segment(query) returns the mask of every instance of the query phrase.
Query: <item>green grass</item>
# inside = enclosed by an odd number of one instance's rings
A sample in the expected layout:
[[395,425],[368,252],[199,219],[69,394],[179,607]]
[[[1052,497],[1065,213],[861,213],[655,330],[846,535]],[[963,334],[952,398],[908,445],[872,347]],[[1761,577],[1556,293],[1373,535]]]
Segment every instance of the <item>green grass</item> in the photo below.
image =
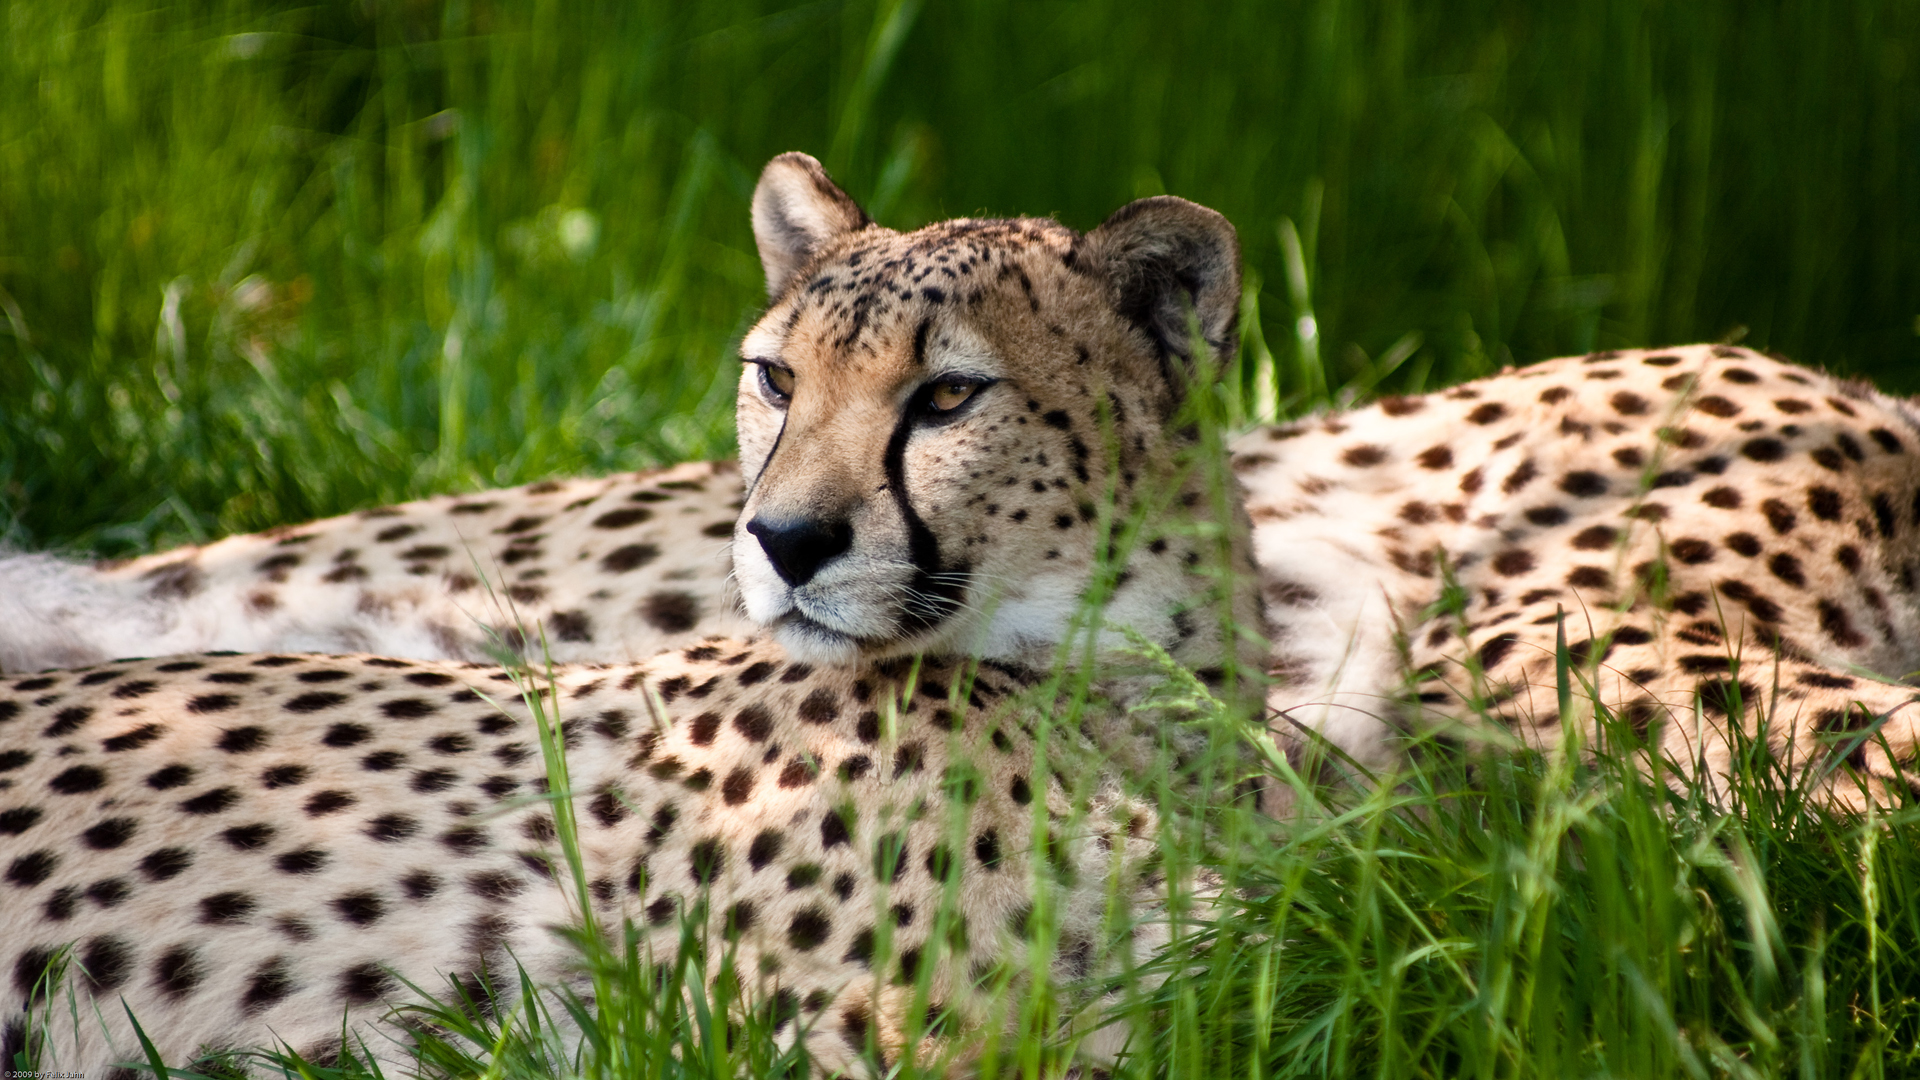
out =
[[[1920,388],[1920,12],[1910,0],[1752,4],[1256,3],[815,3],[462,4],[0,3],[0,459],[0,541],[114,556],[421,494],[730,453],[731,345],[761,297],[744,205],[760,163],[787,148],[812,151],[885,222],[903,227],[961,213],[1043,213],[1086,228],[1127,199],[1168,190],[1221,209],[1240,226],[1249,271],[1248,354],[1273,358],[1275,410],[1292,413],[1362,393],[1441,386],[1506,364],[1595,347],[1736,338],[1911,392]],[[1282,832],[1236,808],[1210,809],[1208,858],[1235,888],[1119,1014],[1137,1035],[1125,1077],[1904,1076],[1920,1050],[1920,821],[1906,810],[1870,824],[1827,819],[1760,778],[1720,808],[1622,771],[1435,750],[1402,785],[1330,804],[1311,826]],[[716,1034],[726,1003],[656,991],[617,939],[589,953],[605,986],[578,1071],[591,1076],[761,1076],[777,1056],[752,1023],[732,1047]],[[558,1072],[545,1028],[509,1043],[497,1076]],[[1054,1060],[1037,1033],[1007,1051],[1034,1071]],[[480,1071],[448,1049],[446,1071]],[[1171,829],[1188,856],[1204,838]]]
[[746,0],[588,4],[35,3],[0,4],[0,442],[0,540],[116,555],[425,493],[729,453],[730,346],[761,297],[744,204],[759,165],[787,148],[813,151],[883,220],[902,227],[961,213],[1050,213],[1084,229],[1130,198],[1169,190],[1223,210],[1240,228],[1256,302],[1249,327],[1280,362],[1282,404],[1297,411],[1356,380],[1402,390],[1455,382],[1501,365],[1596,347],[1744,337],[1745,341],[1913,391],[1920,376],[1920,9],[1908,0],[1566,4],[1313,0],[1284,4],[818,2],[776,9]]

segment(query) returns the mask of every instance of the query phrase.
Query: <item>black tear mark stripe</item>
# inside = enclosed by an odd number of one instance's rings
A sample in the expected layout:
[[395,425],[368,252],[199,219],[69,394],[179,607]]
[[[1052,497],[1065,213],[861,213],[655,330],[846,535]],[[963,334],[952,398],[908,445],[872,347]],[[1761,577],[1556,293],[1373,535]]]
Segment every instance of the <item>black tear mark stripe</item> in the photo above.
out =
[[889,488],[907,529],[910,559],[916,570],[910,587],[921,601],[901,608],[899,635],[912,636],[942,623],[960,608],[964,587],[956,579],[964,573],[965,567],[955,567],[941,579],[942,562],[937,538],[912,505],[906,480],[904,452],[918,414],[930,389],[924,389],[912,397],[896,425],[885,451],[884,466]]

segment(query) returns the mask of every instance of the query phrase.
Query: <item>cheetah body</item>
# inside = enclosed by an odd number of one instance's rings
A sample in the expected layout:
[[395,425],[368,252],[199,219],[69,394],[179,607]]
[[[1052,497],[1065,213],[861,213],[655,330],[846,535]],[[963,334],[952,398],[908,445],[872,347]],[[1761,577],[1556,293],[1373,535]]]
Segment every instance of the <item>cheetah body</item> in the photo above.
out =
[[[1253,432],[1236,442],[1234,466],[1245,487],[1274,642],[1280,732],[1314,728],[1368,765],[1386,764],[1402,731],[1492,714],[1535,746],[1559,743],[1555,643],[1563,625],[1575,671],[1591,661],[1598,699],[1644,731],[1657,726],[1660,750],[1680,764],[1725,774],[1735,726],[1750,734],[1765,714],[1772,744],[1800,766],[1830,766],[1835,746],[1884,783],[1891,767],[1880,747],[1860,738],[1877,723],[1899,755],[1913,751],[1914,690],[1897,682],[1920,668],[1920,411],[1912,403],[1740,348],[1701,346],[1599,354],[1542,362],[1449,390]],[[1831,777],[1839,802],[1859,801],[1851,780]],[[1443,570],[1459,585],[1459,605],[1442,604]]]
[[[124,998],[170,1065],[209,1049],[284,1044],[321,1061],[338,1051],[342,1023],[378,1057],[405,1059],[375,1021],[391,1006],[419,999],[404,983],[445,994],[451,977],[478,999],[481,973],[510,1004],[518,962],[537,983],[591,993],[577,956],[552,930],[585,925],[558,849],[537,731],[501,668],[359,656],[250,655],[143,661],[15,679],[0,691],[8,747],[0,752],[0,940],[6,946],[8,1050],[26,1039],[22,1013],[49,957],[70,946],[67,982],[33,1011],[47,1026],[42,1062],[93,1067],[142,1057],[118,998]],[[948,698],[955,670],[930,663],[917,672],[806,668],[770,642],[712,641],[631,666],[559,669],[548,703],[565,721],[574,809],[596,926],[617,943],[623,919],[640,928],[653,956],[671,958],[687,918],[717,956],[731,949],[751,999],[780,1016],[786,1041],[803,1036],[819,1072],[843,1071],[861,1060],[870,1031],[889,1057],[928,1016],[957,1028],[990,1019],[991,999],[971,989],[1014,951],[1038,881],[1028,864],[1036,809],[1052,823],[1050,858],[1075,870],[1054,901],[1068,955],[1097,956],[1112,892],[1141,913],[1156,901],[1141,868],[1156,845],[1150,809],[1106,789],[1072,792],[1039,768],[1024,719],[1003,706],[1023,687],[1019,675],[987,669]],[[79,997],[81,1023],[71,1024],[66,989]]]
[[[880,1072],[943,1014],[950,1038],[990,1024],[1028,907],[1060,912],[1067,976],[1153,936],[1104,941],[1106,911],[1147,912],[1163,885],[1143,869],[1155,829],[1126,782],[1180,783],[1192,744],[1144,697],[1154,682],[1139,669],[1096,669],[1090,711],[1037,745],[1041,716],[1068,718],[1048,700],[1012,700],[1059,661],[1109,521],[1137,522],[1140,553],[1110,588],[1097,648],[1147,641],[1195,670],[1253,671],[1260,646],[1223,633],[1221,614],[1257,623],[1244,516],[1212,501],[1174,416],[1182,384],[1230,353],[1240,289],[1233,229],[1213,212],[1166,197],[1133,204],[1084,237],[1047,221],[946,222],[904,236],[872,225],[810,158],[788,154],[770,164],[754,197],[754,219],[773,304],[746,339],[740,411],[744,496],[732,547],[744,608],[769,631],[757,640],[713,639],[625,667],[563,667],[551,706],[566,726],[595,919],[641,926],[663,961],[679,947],[682,913],[710,938],[703,975],[717,979],[723,950],[823,1073],[855,1068],[874,1045]],[[207,1043],[327,1049],[343,1023],[366,1026],[418,986],[520,961],[537,980],[567,979],[569,952],[552,935],[585,919],[558,883],[530,722],[496,668],[397,658],[200,655],[14,678],[0,692],[0,941],[12,970],[0,1016],[18,1018],[48,960],[71,944],[79,1027],[55,1003],[49,1064],[101,1065],[132,1056],[120,995],[176,1059]],[[527,537],[556,564],[603,565],[649,507],[650,479],[523,491],[489,544]],[[301,552],[413,523],[404,509],[293,542],[255,537],[256,551]],[[1190,358],[1184,327],[1196,311],[1214,356]],[[359,544],[325,564],[369,566],[373,547]],[[986,664],[962,679],[954,655]],[[519,512],[551,495],[553,513]]]

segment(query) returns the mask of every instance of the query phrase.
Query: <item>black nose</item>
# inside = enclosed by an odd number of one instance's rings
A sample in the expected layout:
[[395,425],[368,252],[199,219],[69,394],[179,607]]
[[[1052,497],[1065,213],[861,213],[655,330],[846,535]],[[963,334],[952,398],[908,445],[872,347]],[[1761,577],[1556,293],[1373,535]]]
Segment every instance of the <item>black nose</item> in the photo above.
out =
[[791,587],[798,587],[810,581],[824,564],[849,549],[852,541],[852,526],[846,519],[820,520],[805,518],[772,521],[756,516],[747,526],[747,531],[756,536],[777,573]]

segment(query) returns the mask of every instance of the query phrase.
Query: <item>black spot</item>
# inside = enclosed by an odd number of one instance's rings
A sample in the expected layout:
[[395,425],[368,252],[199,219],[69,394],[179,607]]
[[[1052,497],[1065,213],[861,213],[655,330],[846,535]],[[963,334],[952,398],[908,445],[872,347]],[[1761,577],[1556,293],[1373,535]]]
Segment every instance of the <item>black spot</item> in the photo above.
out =
[[721,788],[723,800],[729,806],[743,805],[751,796],[755,781],[754,770],[744,765],[731,771],[723,782]]
[[1768,463],[1776,462],[1786,457],[1787,447],[1779,440],[1768,436],[1749,440],[1740,447],[1742,455],[1757,462]]
[[403,892],[409,899],[422,900],[430,898],[437,893],[440,887],[439,877],[428,871],[416,870],[400,878],[398,882]]
[[465,734],[456,732],[439,735],[428,740],[425,746],[436,754],[445,755],[452,755],[467,752],[472,749],[472,740]]
[[615,529],[627,527],[650,520],[654,512],[644,507],[627,507],[605,513],[594,519],[592,526],[603,529]]
[[254,823],[227,829],[221,835],[226,842],[237,850],[257,850],[270,842],[278,831],[273,825],[265,823]]
[[409,787],[417,793],[428,794],[446,790],[458,781],[460,775],[452,769],[444,768],[416,771],[410,781]]
[[548,616],[548,623],[556,639],[563,642],[586,643],[594,641],[589,615],[579,611],[558,611]]
[[707,746],[712,744],[718,732],[722,718],[717,712],[708,711],[700,714],[691,721],[688,731],[689,741],[696,746]]
[[851,836],[852,807],[827,810],[821,821],[821,841],[823,850],[830,850],[837,846],[849,844]]
[[44,814],[38,807],[24,806],[0,811],[0,834],[9,835],[19,835],[39,821]]
[[[137,749],[159,738],[166,733],[166,728],[156,723],[149,723],[102,741],[102,748],[108,752],[120,752]],[[0,771],[4,771],[4,767],[0,767]]]
[[179,808],[186,813],[196,815],[209,815],[221,812],[231,807],[241,799],[239,793],[229,786],[214,789],[180,803]]
[[1606,494],[1608,489],[1606,478],[1598,472],[1583,470],[1566,474],[1559,483],[1560,490],[1575,497],[1588,498],[1596,497]]
[[759,871],[776,858],[784,845],[784,833],[776,829],[766,829],[757,834],[749,846],[748,857],[749,865],[753,871]]
[[69,734],[84,724],[93,715],[93,709],[86,707],[74,706],[61,710],[55,714],[53,723],[49,724],[42,732],[43,736],[49,738],[59,738]]
[[111,990],[123,984],[129,975],[133,960],[133,949],[127,942],[117,936],[103,936],[90,940],[81,957],[81,965],[92,987],[97,990]]
[[1844,647],[1855,648],[1867,644],[1865,637],[1852,627],[1850,618],[1845,610],[1831,600],[1823,598],[1817,604],[1819,623],[1822,629],[1835,643]]
[[153,984],[167,998],[176,1000],[186,997],[196,989],[204,977],[204,971],[196,951],[186,945],[177,945],[164,952],[155,962],[153,968]]
[[1860,553],[1853,545],[1842,545],[1835,551],[1835,560],[1840,565],[1850,574],[1857,574],[1862,564]]
[[698,599],[690,593],[682,591],[662,591],[650,594],[642,602],[639,609],[642,618],[656,629],[668,633],[680,633],[692,629],[697,623],[701,613]]
[[1671,542],[1668,550],[1674,559],[1685,564],[1694,565],[1709,561],[1714,557],[1715,549],[1711,543],[1697,538],[1681,538]]
[[216,748],[228,753],[242,753],[256,750],[265,745],[268,739],[267,729],[257,726],[248,726],[224,731],[216,744]]
[[348,968],[342,972],[339,981],[339,996],[352,1005],[365,1005],[386,996],[394,985],[393,978],[376,963],[367,961]]
[[95,850],[108,850],[121,847],[137,832],[137,820],[129,817],[116,817],[102,821],[84,831],[82,837],[87,846]]
[[1559,506],[1543,506],[1529,509],[1524,515],[1531,524],[1544,527],[1556,526],[1564,523],[1570,518],[1568,512]]
[[296,989],[284,957],[275,957],[268,960],[255,970],[249,979],[241,1004],[242,1012],[249,1016],[256,1015],[281,1001]]
[[331,904],[338,915],[345,921],[354,925],[370,925],[378,921],[385,913],[385,902],[375,893],[368,891],[360,891],[335,897]]
[[439,839],[442,845],[459,855],[469,855],[487,846],[490,839],[486,831],[476,826],[459,826],[448,830],[440,835]]
[[1796,526],[1797,518],[1796,512],[1778,499],[1767,499],[1761,505],[1761,509],[1776,534],[1785,534]]
[[1009,790],[1010,797],[1018,804],[1027,805],[1031,803],[1032,793],[1026,777],[1020,776],[1015,776],[1010,783]]
[[1478,657],[1482,670],[1490,670],[1495,667],[1509,654],[1519,641],[1518,635],[1513,633],[1503,633],[1490,638],[1481,647],[1478,653]]
[[766,706],[756,703],[743,708],[735,717],[733,723],[736,730],[753,742],[765,742],[771,735],[774,725],[774,717]]
[[1829,488],[1816,486],[1808,490],[1808,508],[1819,519],[1829,521],[1838,521],[1842,512],[1842,497],[1838,492]]
[[696,884],[705,885],[715,880],[724,869],[725,850],[719,838],[709,838],[693,845],[689,858],[689,871]]
[[1794,556],[1785,552],[1775,553],[1768,563],[1769,571],[1778,579],[1796,587],[1805,587],[1805,577],[1799,560]]
[[996,830],[988,829],[979,834],[974,841],[974,854],[984,868],[991,871],[999,868],[1001,860],[1000,846]]
[[1516,548],[1502,551],[1496,554],[1492,562],[1492,567],[1496,573],[1510,577],[1524,574],[1535,568],[1535,560],[1531,553],[1525,550]]
[[54,791],[61,794],[77,794],[95,791],[105,786],[107,778],[106,773],[100,768],[89,765],[76,765],[63,771],[52,778],[48,786]]
[[1741,682],[1736,684],[1730,680],[1707,680],[1698,684],[1697,689],[1703,710],[1722,716],[1732,716],[1736,702],[1742,711],[1755,701],[1757,690],[1752,684]]
[[235,891],[228,891],[204,897],[199,903],[200,914],[199,921],[210,924],[243,922],[255,909],[258,902],[246,893]]
[[185,871],[193,862],[193,852],[183,847],[169,847],[155,850],[143,858],[138,865],[142,873],[148,880],[156,882],[170,879]]
[[314,691],[301,694],[284,703],[283,708],[290,712],[302,714],[314,712],[333,707],[346,701],[346,695],[336,692]]
[[59,864],[59,856],[52,851],[42,849],[14,858],[4,877],[9,883],[23,888],[36,886],[45,881]]
[[799,952],[807,952],[825,942],[831,933],[832,923],[825,911],[817,907],[809,907],[796,914],[791,921],[788,930],[788,942],[790,947]]
[[816,724],[829,723],[836,719],[839,713],[839,699],[831,691],[824,689],[817,689],[803,699],[798,708],[798,718],[805,722]]
[[364,830],[367,835],[376,841],[388,843],[397,842],[408,839],[419,831],[419,823],[411,816],[399,813],[390,813],[371,819]]
[[351,792],[334,789],[317,792],[308,799],[303,808],[305,813],[311,817],[318,817],[333,813],[355,804],[359,800]]
[[866,966],[870,965],[875,945],[873,928],[866,928],[857,933],[852,939],[846,952],[842,957],[843,961],[857,963]]
[[274,859],[274,866],[281,872],[298,875],[308,875],[320,871],[328,861],[329,856],[326,851],[315,848],[304,848],[284,853]]

